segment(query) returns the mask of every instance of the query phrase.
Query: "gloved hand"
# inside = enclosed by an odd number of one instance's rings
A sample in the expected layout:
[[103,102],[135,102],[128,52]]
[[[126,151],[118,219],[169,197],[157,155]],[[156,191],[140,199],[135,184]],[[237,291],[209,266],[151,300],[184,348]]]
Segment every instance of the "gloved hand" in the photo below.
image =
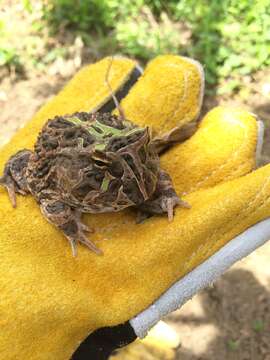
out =
[[[108,349],[132,340],[137,336],[143,337],[149,328],[163,316],[181,305],[203,287],[210,283],[233,263],[246,255],[267,240],[270,234],[270,204],[269,165],[255,171],[257,157],[261,148],[262,128],[254,115],[240,109],[217,107],[208,113],[202,120],[196,133],[188,140],[169,149],[161,158],[161,167],[171,175],[177,193],[191,205],[190,209],[176,207],[174,222],[168,222],[166,216],[154,216],[140,224],[135,224],[135,214],[130,210],[109,214],[87,215],[83,221],[96,230],[91,238],[103,252],[103,256],[96,255],[83,246],[79,246],[77,258],[72,257],[69,244],[61,233],[44,219],[35,200],[30,196],[18,196],[17,208],[13,209],[5,191],[0,189],[0,359],[55,360],[78,359],[78,354],[84,354],[84,345],[75,352],[81,342],[91,333],[88,359],[103,359]],[[119,97],[127,118],[140,125],[151,125],[156,133],[163,134],[176,126],[190,123],[199,115],[203,91],[203,71],[199,64],[191,60],[176,56],[160,56],[149,63],[144,73],[137,81],[140,70],[133,61],[119,58],[114,60],[110,75],[110,84]],[[45,105],[23,129],[0,152],[0,164],[1,170],[9,157],[20,149],[32,147],[39,131],[46,120],[57,115],[94,109],[113,110],[113,105],[104,79],[109,59],[105,59],[95,64],[85,67],[74,77],[60,94]]]

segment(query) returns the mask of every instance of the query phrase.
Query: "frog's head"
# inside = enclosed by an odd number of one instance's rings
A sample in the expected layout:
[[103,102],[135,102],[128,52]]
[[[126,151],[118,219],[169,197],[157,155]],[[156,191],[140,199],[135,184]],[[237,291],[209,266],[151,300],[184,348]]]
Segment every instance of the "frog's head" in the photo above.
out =
[[92,157],[96,171],[102,171],[104,176],[100,188],[101,193],[109,195],[117,192],[116,206],[138,204],[148,200],[155,190],[157,181],[157,174],[159,166],[159,160],[154,148],[150,144],[151,138],[149,128],[138,127],[128,121],[122,121],[114,117],[110,116],[110,122],[105,120],[108,118],[98,119],[91,124],[91,134],[95,136],[96,140],[93,150]]
[[[82,113],[77,113],[65,119],[79,127],[87,134],[87,138],[78,138],[78,147],[80,147],[82,152],[88,159],[86,169],[83,178],[83,189],[80,181],[79,192],[84,192],[84,188],[93,188],[84,200],[90,203],[94,203],[103,208],[109,204],[113,204],[113,209],[117,211],[128,206],[136,205],[140,204],[149,199],[156,189],[157,177],[159,166],[159,159],[154,147],[150,143],[151,138],[149,128],[139,127],[128,121],[122,119],[110,114],[102,114],[98,113],[92,114]],[[91,160],[91,166],[89,166],[88,160]]]

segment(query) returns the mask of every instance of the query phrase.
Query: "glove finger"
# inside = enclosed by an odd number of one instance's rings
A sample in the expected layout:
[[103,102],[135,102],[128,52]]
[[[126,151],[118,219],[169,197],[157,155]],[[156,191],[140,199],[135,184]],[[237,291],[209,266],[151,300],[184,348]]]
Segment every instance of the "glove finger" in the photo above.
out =
[[[105,111],[110,111],[115,107],[113,102],[111,96],[108,86],[105,81],[106,73],[111,60],[109,58],[105,58],[94,64],[89,65],[81,69],[66,86],[61,92],[40,109],[32,119],[26,126],[15,134],[12,144],[7,144],[1,151],[0,169],[12,154],[21,149],[33,147],[39,131],[47,120],[57,115],[71,114],[78,111],[94,111],[98,110]],[[110,84],[113,90],[119,99],[125,96],[141,74],[141,70],[135,62],[126,58],[114,58],[110,73]]]
[[263,132],[262,123],[256,120],[254,115],[242,109],[238,108],[220,107],[213,108],[202,120],[196,133],[187,141],[172,148],[161,157],[161,167],[171,175],[175,188],[179,194],[192,192],[202,188],[212,186],[225,181],[245,175],[254,169],[256,165],[256,159],[261,148]]
[[201,107],[204,90],[204,74],[202,66],[196,61],[188,58],[172,55],[164,55],[156,58],[148,64],[142,76],[132,88],[126,97],[122,100],[121,105],[123,107],[126,117],[140,126],[149,126],[158,134],[164,134],[174,128],[188,123],[194,120],[198,117]]

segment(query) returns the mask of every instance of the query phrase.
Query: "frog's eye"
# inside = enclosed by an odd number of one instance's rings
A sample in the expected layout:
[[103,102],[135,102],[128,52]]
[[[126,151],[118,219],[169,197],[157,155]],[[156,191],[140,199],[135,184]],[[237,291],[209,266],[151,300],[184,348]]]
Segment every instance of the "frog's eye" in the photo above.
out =
[[100,160],[101,159],[93,159],[96,166],[101,167],[103,167],[107,166],[108,162]]

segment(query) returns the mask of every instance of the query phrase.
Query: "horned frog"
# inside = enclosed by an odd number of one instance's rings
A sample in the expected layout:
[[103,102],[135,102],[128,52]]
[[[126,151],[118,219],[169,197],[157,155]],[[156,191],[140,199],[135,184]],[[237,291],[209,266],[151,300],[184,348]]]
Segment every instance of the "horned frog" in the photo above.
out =
[[85,233],[91,231],[80,219],[82,213],[100,213],[120,211],[128,207],[134,207],[139,210],[139,215],[168,213],[169,220],[173,219],[173,209],[178,204],[187,206],[177,195],[173,187],[171,177],[160,168],[158,152],[158,140],[152,139],[149,128],[138,127],[129,121],[108,113],[93,113],[79,112],[71,115],[59,116],[47,121],[40,133],[32,151],[24,149],[18,152],[9,159],[5,166],[3,176],[0,180],[0,184],[6,187],[13,206],[16,207],[16,193],[24,195],[31,193],[39,204],[41,211],[48,221],[59,228],[70,242],[73,255],[76,256],[76,243],[80,242],[96,253],[101,254],[100,250],[89,240]]
[[[123,115],[117,116],[106,113],[97,113],[78,112],[71,115],[61,116],[48,120],[42,129],[35,144],[33,151],[25,149],[18,152],[7,161],[0,184],[6,187],[13,206],[16,207],[16,192],[23,195],[32,194],[40,206],[41,211],[47,220],[61,230],[69,241],[71,245],[73,256],[77,254],[77,242],[82,243],[97,254],[103,253],[88,238],[85,233],[92,230],[80,221],[82,213],[94,213],[117,212],[129,207],[137,208],[140,221],[149,215],[167,213],[170,221],[173,217],[173,210],[176,205],[189,206],[185,202],[179,199],[173,187],[171,177],[160,168],[159,153],[173,140],[179,131],[174,129],[169,135],[153,138],[148,127],[140,127],[125,119]],[[182,139],[188,136],[184,131],[180,132]]]

